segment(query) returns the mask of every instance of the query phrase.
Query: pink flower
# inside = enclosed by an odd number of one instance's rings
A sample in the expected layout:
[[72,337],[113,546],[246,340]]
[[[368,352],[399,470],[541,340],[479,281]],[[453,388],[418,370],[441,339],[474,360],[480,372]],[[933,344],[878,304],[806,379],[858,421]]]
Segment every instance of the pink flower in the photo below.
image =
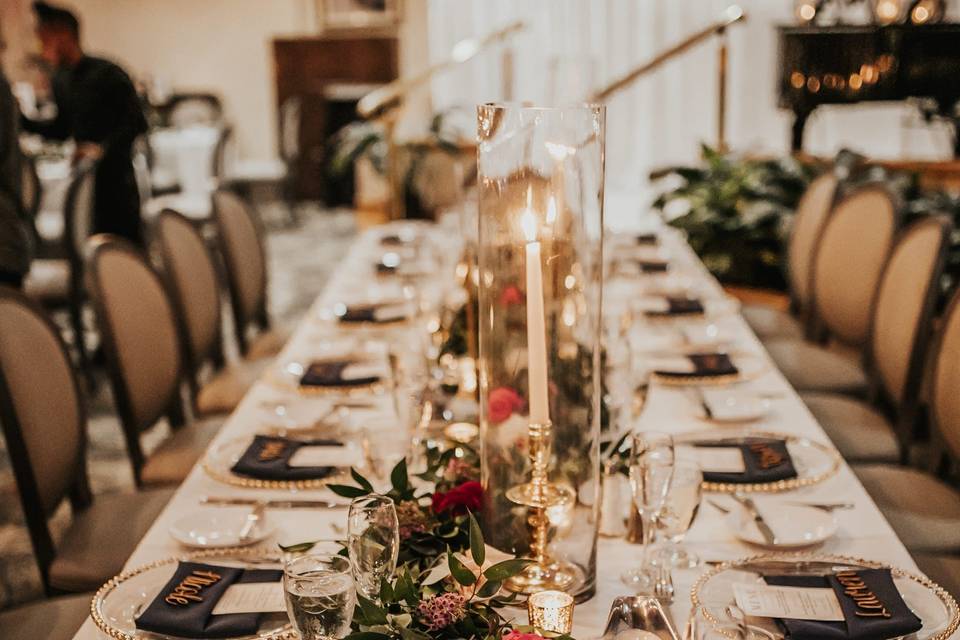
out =
[[524,293],[515,285],[509,285],[501,291],[498,301],[501,306],[506,307],[521,303],[525,298]]
[[516,391],[509,387],[498,387],[490,392],[488,399],[488,419],[493,423],[498,423],[502,422],[508,418],[516,411],[523,408],[525,403],[523,399]]
[[514,630],[503,636],[501,640],[545,640],[543,637],[535,633],[526,633]]
[[406,540],[414,533],[421,533],[427,531],[428,520],[427,516],[415,501],[403,501],[396,505],[396,510],[398,519],[400,536],[401,540]]
[[481,483],[474,481],[469,481],[457,486],[445,493],[434,493],[432,499],[432,508],[435,513],[440,513],[451,510],[456,514],[461,514],[469,510],[475,513],[481,509],[483,501],[483,489]]
[[417,608],[417,612],[429,631],[434,632],[445,628],[465,618],[465,598],[457,593],[445,593],[427,599],[420,602]]
[[450,482],[458,482],[477,479],[477,470],[475,466],[465,460],[458,458],[453,458],[449,461],[444,473],[444,479]]

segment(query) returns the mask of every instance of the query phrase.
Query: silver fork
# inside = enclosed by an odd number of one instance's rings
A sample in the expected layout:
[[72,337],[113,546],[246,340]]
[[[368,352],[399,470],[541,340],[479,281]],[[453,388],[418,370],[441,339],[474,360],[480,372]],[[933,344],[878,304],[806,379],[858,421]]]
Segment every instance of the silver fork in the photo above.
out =
[[674,588],[671,571],[667,565],[658,565],[656,573],[656,577],[654,587],[654,596],[658,599],[670,604],[673,600],[674,594]]

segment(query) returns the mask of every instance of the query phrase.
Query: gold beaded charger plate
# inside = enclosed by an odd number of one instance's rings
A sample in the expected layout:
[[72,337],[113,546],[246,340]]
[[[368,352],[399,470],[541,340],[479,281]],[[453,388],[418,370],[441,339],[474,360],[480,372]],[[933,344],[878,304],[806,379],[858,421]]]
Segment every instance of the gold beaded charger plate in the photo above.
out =
[[679,448],[684,446],[693,447],[700,443],[727,445],[732,447],[749,443],[754,440],[783,440],[797,474],[794,478],[767,482],[745,483],[732,483],[703,481],[703,491],[730,493],[774,493],[798,489],[820,483],[836,474],[840,467],[842,459],[838,452],[832,447],[801,436],[774,432],[752,430],[740,428],[731,430],[725,429],[719,434],[717,430],[696,432],[675,436],[674,443]]
[[312,386],[301,384],[301,379],[308,368],[312,364],[350,360],[356,365],[365,367],[373,362],[369,354],[357,354],[341,357],[324,356],[315,358],[300,358],[283,361],[268,368],[263,375],[265,380],[279,390],[307,396],[342,396],[378,394],[385,392],[390,375],[387,364],[382,368],[376,367],[379,379],[375,382],[360,384],[349,383]]
[[[716,352],[729,357],[738,372],[727,375],[709,375],[699,376],[691,374],[675,375],[659,373],[659,371],[684,371],[684,366],[691,366],[683,359],[693,354],[684,349],[684,353],[679,353],[668,358],[658,355],[649,359],[648,364],[651,371],[651,380],[665,386],[681,387],[702,386],[723,386],[747,382],[758,378],[770,371],[770,362],[763,356],[756,353],[739,350]],[[709,354],[713,351],[709,349],[697,349],[694,351]]]
[[[210,448],[200,463],[205,471],[212,479],[234,486],[259,489],[276,489],[299,490],[324,488],[329,482],[337,483],[345,480],[349,471],[349,467],[342,467],[324,478],[292,480],[271,480],[249,477],[235,473],[232,469],[251,444],[254,436],[248,435],[228,440]],[[353,447],[350,443],[344,447]]]
[[[715,631],[724,637],[735,639],[740,637],[736,621],[731,616],[730,607],[735,606],[733,583],[762,583],[763,575],[792,575],[823,576],[845,571],[855,571],[865,569],[889,569],[896,587],[906,604],[922,622],[922,629],[908,636],[912,640],[947,640],[960,626],[960,612],[956,601],[947,591],[926,577],[881,562],[840,555],[801,553],[787,554],[766,554],[724,563],[708,570],[698,578],[691,589],[691,604]],[[774,620],[767,618],[747,617],[743,620],[747,625],[752,637],[783,640],[785,636]]]
[[[96,626],[108,637],[118,640],[173,640],[178,637],[159,634],[136,629],[135,618],[145,610],[174,574],[180,561],[203,562],[217,565],[261,569],[283,569],[282,559],[276,550],[261,548],[251,548],[243,549],[229,548],[223,549],[192,552],[151,562],[121,573],[104,584],[93,597],[90,608],[91,617]],[[254,639],[261,640],[292,640],[298,636],[291,626],[286,613],[263,614],[257,634],[249,636],[242,636],[234,640]]]

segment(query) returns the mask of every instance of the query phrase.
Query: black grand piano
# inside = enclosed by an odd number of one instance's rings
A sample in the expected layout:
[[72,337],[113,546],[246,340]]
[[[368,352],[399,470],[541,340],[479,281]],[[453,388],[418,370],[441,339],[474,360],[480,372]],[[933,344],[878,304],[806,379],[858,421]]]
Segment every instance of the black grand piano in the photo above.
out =
[[793,110],[795,117],[792,133],[792,147],[795,152],[801,150],[806,121],[815,108],[822,104],[844,104],[865,101],[891,101],[920,98],[928,115],[948,118],[953,121],[955,155],[960,157],[960,76],[960,24],[927,25],[784,27],[779,27],[779,106]]

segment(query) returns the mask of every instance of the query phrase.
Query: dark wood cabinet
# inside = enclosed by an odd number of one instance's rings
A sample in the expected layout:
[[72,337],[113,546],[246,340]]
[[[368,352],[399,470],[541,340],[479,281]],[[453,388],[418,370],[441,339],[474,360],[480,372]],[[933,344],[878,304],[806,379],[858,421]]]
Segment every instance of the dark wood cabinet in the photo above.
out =
[[395,80],[398,75],[398,41],[393,35],[359,35],[348,33],[320,37],[275,39],[273,45],[278,113],[282,113],[284,104],[291,99],[299,100],[298,152],[293,165],[296,195],[303,199],[324,199],[335,203],[347,197],[342,193],[333,193],[325,182],[324,167],[326,142],[332,134],[349,121],[353,102],[368,88]]

